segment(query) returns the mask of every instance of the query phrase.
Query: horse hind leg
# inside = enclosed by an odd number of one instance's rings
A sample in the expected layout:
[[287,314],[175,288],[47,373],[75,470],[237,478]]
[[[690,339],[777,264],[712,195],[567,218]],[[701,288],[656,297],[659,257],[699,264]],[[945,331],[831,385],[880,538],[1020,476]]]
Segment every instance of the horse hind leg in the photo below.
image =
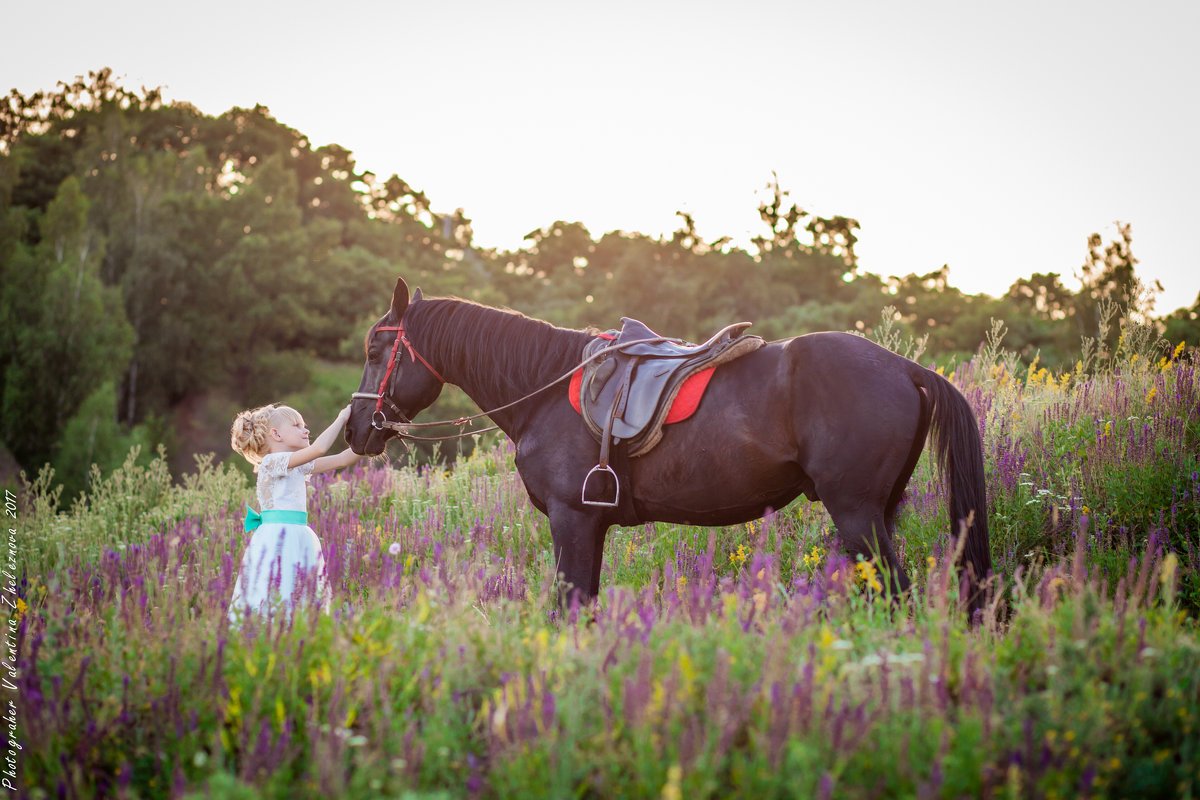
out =
[[867,508],[847,509],[831,508],[827,505],[843,547],[852,559],[861,556],[866,560],[877,559],[887,580],[889,591],[894,597],[908,590],[910,582],[896,554],[883,508],[878,506]]
[[888,536],[893,542],[896,534],[896,520],[898,508],[906,496],[906,489],[924,448],[930,425],[931,415],[931,406],[926,392],[922,388],[919,393],[921,402],[917,428],[906,460],[896,477],[884,509],[884,525]]

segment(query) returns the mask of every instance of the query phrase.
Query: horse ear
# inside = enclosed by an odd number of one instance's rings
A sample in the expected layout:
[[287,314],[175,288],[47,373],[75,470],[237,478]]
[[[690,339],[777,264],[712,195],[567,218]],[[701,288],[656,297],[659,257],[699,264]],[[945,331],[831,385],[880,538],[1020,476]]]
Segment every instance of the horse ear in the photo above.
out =
[[415,303],[423,299],[423,296],[420,288],[418,286],[414,292],[411,302]]
[[409,288],[404,280],[401,276],[397,281],[392,301],[391,312],[395,319],[402,319],[405,312],[409,304]]

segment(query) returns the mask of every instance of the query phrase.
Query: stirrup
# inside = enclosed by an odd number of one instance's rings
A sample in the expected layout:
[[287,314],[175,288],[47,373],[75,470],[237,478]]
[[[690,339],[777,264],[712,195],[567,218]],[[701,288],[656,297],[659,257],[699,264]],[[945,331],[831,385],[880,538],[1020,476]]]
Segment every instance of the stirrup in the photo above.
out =
[[[619,504],[620,490],[620,484],[617,475],[610,465],[604,464],[597,464],[586,474],[583,484],[581,495],[581,502],[586,505],[608,507],[615,507]],[[593,475],[597,473],[607,473],[612,476],[616,490],[613,500],[610,502],[602,500],[591,500],[587,499],[587,494],[588,484]]]

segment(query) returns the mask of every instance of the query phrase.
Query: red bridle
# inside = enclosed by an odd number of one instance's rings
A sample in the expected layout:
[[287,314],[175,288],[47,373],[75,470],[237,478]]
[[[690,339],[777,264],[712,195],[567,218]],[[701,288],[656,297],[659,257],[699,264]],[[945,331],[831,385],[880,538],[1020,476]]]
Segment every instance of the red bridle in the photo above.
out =
[[[363,393],[356,393],[351,397],[358,398],[376,399],[375,411],[372,418],[374,423],[375,417],[381,417],[386,422],[386,415],[381,411],[385,400],[385,392],[392,374],[398,362],[399,347],[403,344],[412,360],[421,362],[442,384],[446,383],[445,379],[439,373],[425,358],[418,353],[407,336],[403,322],[396,326],[380,326],[373,331],[372,335],[382,331],[396,331],[396,338],[391,351],[387,368],[381,381],[376,395],[370,395]],[[389,402],[399,415],[399,410],[393,403]],[[381,428],[381,424],[374,427]]]

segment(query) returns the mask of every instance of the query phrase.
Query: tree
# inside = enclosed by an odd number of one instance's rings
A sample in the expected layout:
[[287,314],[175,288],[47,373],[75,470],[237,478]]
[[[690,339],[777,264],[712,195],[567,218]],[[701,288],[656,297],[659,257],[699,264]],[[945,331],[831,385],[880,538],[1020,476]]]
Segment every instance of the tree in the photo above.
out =
[[1080,269],[1079,276],[1082,286],[1075,298],[1075,316],[1080,336],[1103,339],[1110,352],[1115,349],[1119,331],[1113,326],[1107,331],[1099,329],[1104,318],[1101,312],[1101,303],[1108,303],[1118,309],[1127,311],[1131,318],[1141,321],[1148,319],[1154,305],[1154,294],[1163,290],[1157,281],[1145,288],[1134,272],[1138,260],[1133,256],[1131,224],[1116,222],[1118,237],[1106,245],[1098,232],[1089,236],[1086,260]]
[[17,459],[26,465],[41,464],[51,457],[59,431],[92,391],[118,374],[131,352],[132,333],[124,316],[118,290],[101,285],[98,271],[105,243],[87,223],[88,202],[74,176],[65,180],[39,221],[40,241],[33,250],[22,243],[5,266],[5,277],[20,273],[24,278],[11,284],[6,280],[2,299],[3,317],[14,329],[7,341],[2,380],[3,438]]

